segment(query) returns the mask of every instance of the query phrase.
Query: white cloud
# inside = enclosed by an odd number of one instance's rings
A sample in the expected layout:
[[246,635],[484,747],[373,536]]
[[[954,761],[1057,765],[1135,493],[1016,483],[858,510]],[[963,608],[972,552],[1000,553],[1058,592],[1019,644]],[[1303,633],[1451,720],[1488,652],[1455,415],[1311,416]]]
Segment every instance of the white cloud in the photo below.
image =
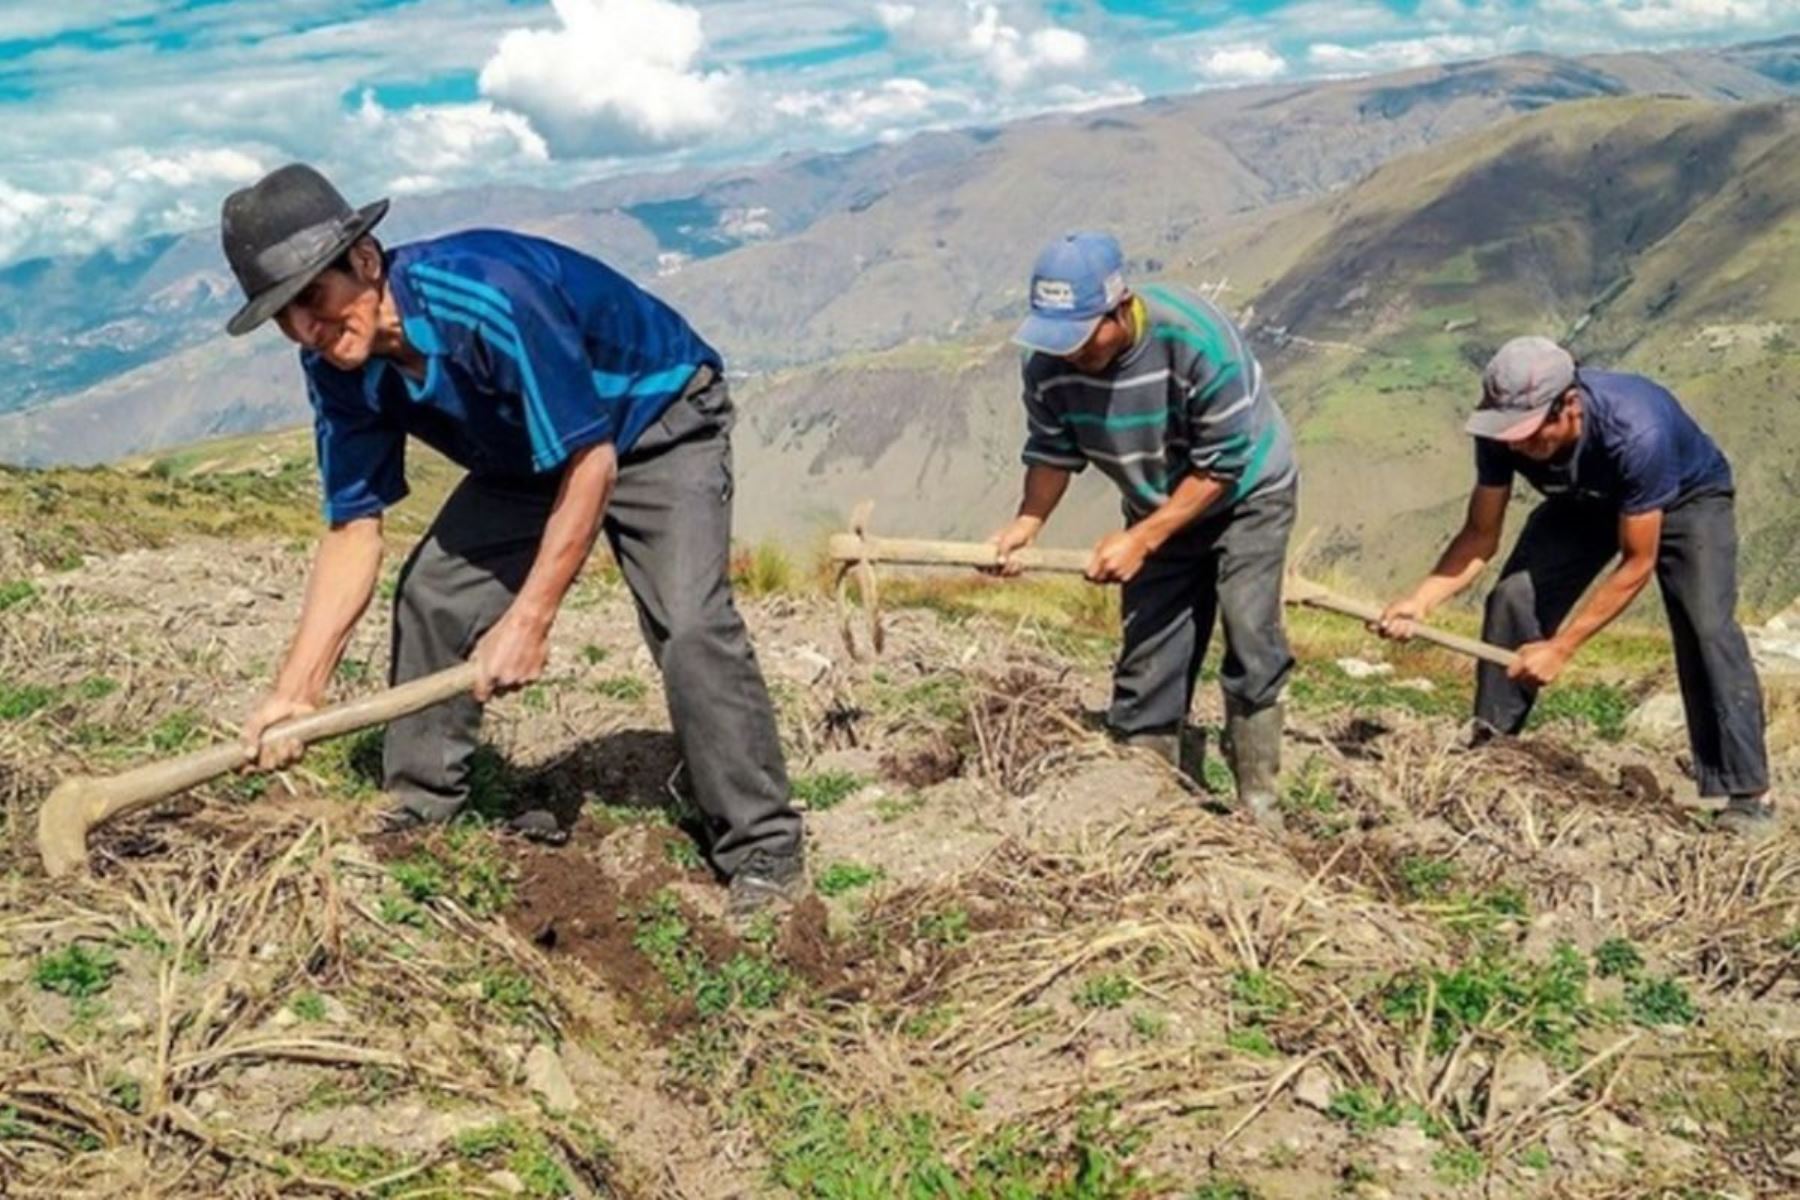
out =
[[724,71],[704,71],[699,64],[706,43],[699,9],[670,0],[552,0],[559,29],[516,29],[508,32],[480,74],[481,94],[526,115],[555,152],[576,157],[636,152],[679,145],[722,130],[733,117],[733,79]]
[[884,134],[896,128],[913,128],[942,118],[954,111],[966,112],[971,101],[959,92],[937,89],[917,78],[889,78],[876,87],[790,93],[775,98],[770,107],[780,119],[815,121],[837,135]]
[[1307,57],[1314,66],[1329,74],[1360,74],[1420,67],[1448,61],[1457,61],[1507,53],[1512,37],[1483,37],[1445,34],[1418,38],[1381,41],[1352,46],[1336,43],[1317,43],[1308,48]]
[[1087,37],[1078,31],[1035,19],[1035,14],[1015,5],[1019,15],[1003,14],[1001,4],[973,0],[923,0],[919,3],[884,2],[874,5],[878,20],[903,44],[978,61],[988,75],[1005,89],[1016,90],[1045,76],[1065,75],[1088,65],[1093,50]]
[[1196,69],[1203,78],[1214,83],[1254,83],[1267,81],[1287,72],[1288,62],[1266,43],[1238,43],[1202,50],[1196,58]]
[[1543,6],[1546,12],[1574,17],[1601,18],[1626,31],[1652,35],[1687,34],[1702,31],[1717,32],[1739,29],[1747,33],[1772,25],[1778,17],[1795,15],[1792,0],[1589,0],[1585,4],[1573,0],[1545,0]]
[[0,183],[0,260],[56,249],[92,250],[153,230],[194,227],[216,217],[216,199],[210,213],[201,209],[196,196],[218,196],[259,176],[265,169],[264,162],[237,150],[191,149],[158,156],[135,146],[78,164],[65,173],[64,189],[35,189]]
[[397,173],[387,186],[396,191],[422,191],[444,186],[443,181],[499,161],[511,164],[548,163],[550,156],[547,146],[523,115],[504,111],[487,102],[453,105],[425,106],[396,111],[383,107],[371,92],[365,90],[354,120],[358,135],[368,144],[388,147],[387,160]]

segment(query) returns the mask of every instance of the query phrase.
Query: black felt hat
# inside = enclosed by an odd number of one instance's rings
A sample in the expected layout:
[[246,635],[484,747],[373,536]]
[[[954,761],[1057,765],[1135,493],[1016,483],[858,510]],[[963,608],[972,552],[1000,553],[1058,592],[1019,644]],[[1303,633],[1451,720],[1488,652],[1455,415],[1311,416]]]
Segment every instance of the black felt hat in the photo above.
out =
[[232,193],[222,206],[222,238],[225,255],[246,297],[246,304],[228,321],[227,330],[233,337],[251,331],[279,312],[319,274],[380,221],[389,207],[386,198],[355,210],[320,172],[306,164],[291,164],[275,170],[251,186]]

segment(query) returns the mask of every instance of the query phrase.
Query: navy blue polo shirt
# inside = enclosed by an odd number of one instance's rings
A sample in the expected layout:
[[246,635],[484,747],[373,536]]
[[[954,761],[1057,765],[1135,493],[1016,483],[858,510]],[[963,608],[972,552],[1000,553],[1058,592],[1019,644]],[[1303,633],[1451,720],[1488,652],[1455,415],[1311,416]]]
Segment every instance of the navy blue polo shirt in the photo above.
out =
[[326,519],[335,524],[379,513],[405,497],[404,443],[410,433],[476,475],[515,477],[552,472],[583,447],[611,441],[622,455],[682,392],[700,366],[722,371],[721,357],[674,310],[607,266],[555,242],[501,231],[477,230],[392,248],[387,253],[387,274],[408,342],[428,359],[425,379],[414,382],[386,359],[372,358],[361,370],[341,371],[310,350],[301,353],[313,409]]
[[1524,457],[1497,440],[1475,438],[1478,481],[1482,486],[1510,486],[1516,472],[1546,497],[1564,496],[1613,506],[1624,516],[1665,509],[1700,493],[1733,491],[1732,471],[1723,453],[1668,391],[1647,378],[1631,374],[1582,370],[1576,380],[1582,392],[1584,416],[1580,438],[1572,453],[1560,461],[1540,462]]

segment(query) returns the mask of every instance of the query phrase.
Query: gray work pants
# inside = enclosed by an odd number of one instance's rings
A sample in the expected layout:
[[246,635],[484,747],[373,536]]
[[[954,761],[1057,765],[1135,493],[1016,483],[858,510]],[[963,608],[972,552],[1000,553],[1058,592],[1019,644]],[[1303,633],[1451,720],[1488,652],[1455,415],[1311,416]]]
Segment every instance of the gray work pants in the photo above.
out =
[[1122,735],[1175,730],[1187,717],[1216,616],[1222,620],[1226,645],[1220,680],[1225,693],[1253,712],[1278,701],[1294,662],[1282,625],[1281,587],[1288,544],[1295,518],[1296,488],[1254,496],[1177,534],[1147,560],[1137,576],[1123,586],[1123,644],[1114,675],[1114,690],[1108,724]]
[[[1761,690],[1743,631],[1737,621],[1737,538],[1732,494],[1710,493],[1690,497],[1665,510],[1656,573],[1670,627],[1696,777],[1701,796],[1754,795],[1767,790],[1769,781]],[[1510,648],[1552,636],[1589,586],[1619,551],[1617,510],[1609,505],[1555,497],[1533,511],[1487,602],[1483,639]],[[1504,668],[1485,664],[1478,669],[1475,718],[1504,733],[1515,734],[1523,727],[1537,695],[1534,687],[1509,679]]]
[[[662,673],[673,730],[699,808],[710,829],[714,862],[729,876],[753,848],[792,853],[801,841],[801,820],[789,803],[789,787],[771,701],[728,584],[732,489],[729,434],[733,407],[720,381],[674,403],[623,458],[602,527],[637,606],[640,628]],[[454,491],[401,572],[394,610],[391,682],[402,683],[461,662],[511,603],[533,564],[555,497],[557,475],[503,481],[469,476]],[[483,706],[467,696],[391,724],[384,752],[385,787],[397,802],[430,819],[445,819],[464,805]]]

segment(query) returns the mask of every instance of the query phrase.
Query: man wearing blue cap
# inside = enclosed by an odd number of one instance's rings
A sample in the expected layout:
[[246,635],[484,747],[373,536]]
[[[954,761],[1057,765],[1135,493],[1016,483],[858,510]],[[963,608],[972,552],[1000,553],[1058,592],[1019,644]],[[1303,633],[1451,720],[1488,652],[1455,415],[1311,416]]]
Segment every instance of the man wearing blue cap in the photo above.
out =
[[[676,312],[600,262],[550,241],[485,229],[385,249],[370,236],[387,202],[352,209],[317,170],[294,163],[233,194],[223,203],[223,249],[247,299],[227,328],[238,336],[272,319],[297,346],[313,409],[326,523],[294,638],[271,691],[243,732],[266,770],[298,756],[298,743],[264,744],[263,730],[316,706],[379,578],[383,512],[406,496],[405,445],[414,436],[468,470],[401,571],[395,602],[390,681],[400,684],[471,658],[481,670],[474,694],[392,724],[383,756],[389,830],[449,820],[465,805],[483,701],[536,680],[547,662],[550,630],[598,535],[606,534],[637,608],[641,629],[664,678],[674,734],[737,914],[795,894],[803,882],[801,820],[792,807],[772,706],[727,581],[732,486],[729,440],[733,412],[719,355]],[[534,812],[514,823],[519,833],[547,841],[567,837],[548,812]]]
[[[1426,580],[1387,608],[1377,628],[1388,637],[1406,638],[1426,614],[1470,585],[1497,552],[1515,475],[1524,478],[1547,499],[1532,513],[1487,602],[1483,637],[1519,653],[1510,671],[1486,663],[1479,667],[1475,707],[1478,726],[1513,735],[1523,727],[1539,689],[1552,683],[1583,644],[1627,608],[1654,575],[1659,582],[1671,630],[1694,767],[1701,796],[1729,798],[1719,824],[1751,837],[1774,830],[1760,685],[1736,611],[1736,535],[1733,474],[1724,455],[1667,390],[1640,376],[1579,368],[1569,352],[1545,337],[1520,337],[1505,344],[1485,368],[1482,400],[1465,428],[1475,437],[1477,478],[1463,526]],[[1619,562],[1578,608],[1577,603],[1616,555]]]
[[1125,284],[1121,247],[1108,233],[1075,233],[1056,239],[1040,253],[1031,275],[1029,316],[1014,337],[1027,351],[1022,368],[1028,425],[1024,495],[1015,519],[994,537],[1001,571],[1010,571],[1009,555],[1034,541],[1075,474],[1093,462],[1122,492],[1126,527],[1097,543],[1085,574],[1093,582],[1123,584],[1123,641],[1108,720],[1116,735],[1180,765],[1180,736],[1216,615],[1224,626],[1225,750],[1242,805],[1265,828],[1281,827],[1276,788],[1282,737],[1281,693],[1293,664],[1282,623],[1281,584],[1299,475],[1287,423],[1269,395],[1260,366],[1234,323],[1208,301],[1182,288],[1148,284],[1136,294]]

